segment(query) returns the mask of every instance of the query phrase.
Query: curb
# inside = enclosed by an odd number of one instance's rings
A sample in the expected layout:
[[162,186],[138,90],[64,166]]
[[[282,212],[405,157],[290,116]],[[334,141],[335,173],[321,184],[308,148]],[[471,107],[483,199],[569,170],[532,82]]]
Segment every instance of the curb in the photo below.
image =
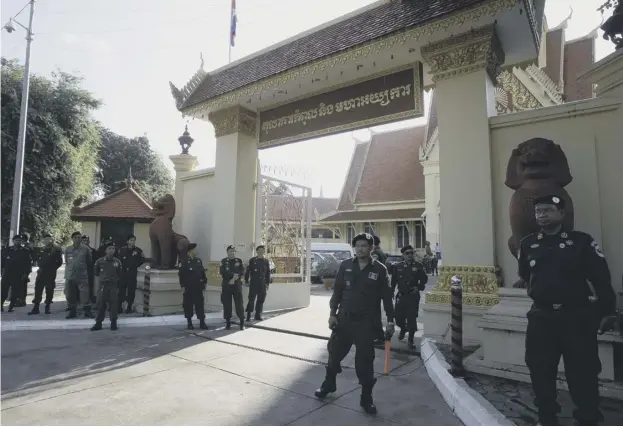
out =
[[421,343],[421,355],[429,376],[451,409],[464,425],[473,426],[514,426],[515,424],[509,420],[489,402],[477,392],[470,387],[463,379],[453,377],[448,371],[450,367],[441,353],[439,353],[434,341],[424,337]]

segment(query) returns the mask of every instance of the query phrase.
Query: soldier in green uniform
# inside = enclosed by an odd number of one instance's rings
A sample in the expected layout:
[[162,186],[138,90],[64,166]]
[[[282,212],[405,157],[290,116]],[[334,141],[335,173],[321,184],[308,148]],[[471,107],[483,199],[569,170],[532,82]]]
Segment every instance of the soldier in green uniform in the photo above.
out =
[[44,234],[44,247],[38,251],[38,269],[35,284],[35,293],[33,301],[33,309],[27,314],[35,315],[40,313],[39,307],[42,298],[44,288],[46,292],[45,305],[45,314],[50,314],[50,306],[53,301],[53,297],[55,286],[55,282],[58,268],[62,267],[62,250],[59,246],[55,245],[51,234]]
[[121,248],[118,255],[121,260],[123,268],[123,276],[119,288],[119,312],[122,312],[123,306],[123,302],[127,302],[126,313],[131,314],[136,292],[138,268],[145,262],[145,258],[143,250],[135,245],[136,241],[136,237],[131,233],[127,239],[127,245]]
[[269,262],[264,256],[265,246],[259,245],[256,249],[257,256],[250,258],[245,274],[245,283],[248,284],[250,279],[248,302],[246,309],[247,313],[247,321],[251,321],[251,314],[254,310],[255,304],[255,320],[259,321],[263,320],[261,316],[268,288],[271,280],[270,275],[270,267]]
[[392,276],[391,285],[393,294],[397,286],[398,292],[396,295],[396,323],[401,329],[398,339],[403,340],[407,331],[409,332],[408,340],[408,344],[411,349],[415,348],[414,341],[414,336],[417,329],[417,319],[419,310],[420,296],[420,291],[424,291],[428,278],[422,265],[414,259],[414,249],[410,244],[401,249],[404,260],[395,264],[392,269]]
[[236,250],[234,245],[227,246],[227,257],[221,260],[220,271],[222,278],[222,285],[221,300],[224,310],[224,318],[226,322],[226,329],[231,329],[232,305],[232,298],[235,305],[236,313],[240,320],[240,329],[243,330],[245,321],[244,312],[242,290],[242,279],[245,273],[245,270],[242,259],[236,257]]
[[98,312],[95,325],[90,329],[93,331],[101,330],[106,311],[107,303],[110,309],[111,330],[117,330],[118,302],[117,303],[119,282],[122,277],[122,264],[120,260],[114,256],[116,249],[113,242],[109,242],[105,248],[105,256],[97,260],[94,267],[94,283],[97,290],[98,288]]
[[188,329],[195,329],[192,323],[193,309],[200,322],[200,329],[207,330],[209,326],[205,323],[204,302],[204,293],[207,283],[207,277],[201,259],[196,256],[197,243],[190,243],[188,247],[188,258],[180,264],[178,275],[183,294],[183,308],[188,325]]

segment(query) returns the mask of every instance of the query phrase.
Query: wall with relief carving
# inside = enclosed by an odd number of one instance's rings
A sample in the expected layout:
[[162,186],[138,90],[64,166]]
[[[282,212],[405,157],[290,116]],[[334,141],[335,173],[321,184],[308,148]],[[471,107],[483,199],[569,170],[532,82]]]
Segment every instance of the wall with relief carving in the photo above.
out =
[[505,282],[508,286],[517,280],[517,262],[508,250],[507,241],[511,234],[509,222],[509,204],[513,191],[504,185],[507,164],[512,151],[520,143],[533,137],[542,137],[550,139],[561,146],[567,157],[573,179],[565,188],[573,199],[575,214],[575,229],[591,234],[602,248],[609,262],[615,291],[622,292],[621,278],[623,273],[623,187],[623,99],[614,97],[597,98],[524,112],[494,117],[490,119],[491,135],[493,194],[496,223],[496,255],[498,264],[502,267]]

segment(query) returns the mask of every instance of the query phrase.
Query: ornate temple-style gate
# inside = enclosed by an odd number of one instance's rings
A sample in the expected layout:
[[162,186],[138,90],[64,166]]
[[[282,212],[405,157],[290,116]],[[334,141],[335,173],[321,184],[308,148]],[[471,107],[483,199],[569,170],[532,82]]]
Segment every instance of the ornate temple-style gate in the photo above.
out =
[[266,246],[266,254],[274,263],[275,271],[271,276],[278,282],[302,282],[311,283],[311,237],[312,195],[311,188],[272,177],[259,174],[258,179],[258,184],[256,214],[256,232],[255,241],[260,242]]

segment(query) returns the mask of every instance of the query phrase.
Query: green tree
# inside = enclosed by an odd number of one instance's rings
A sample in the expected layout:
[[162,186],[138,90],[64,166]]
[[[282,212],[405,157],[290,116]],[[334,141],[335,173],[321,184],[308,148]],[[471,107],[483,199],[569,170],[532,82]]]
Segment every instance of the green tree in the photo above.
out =
[[161,157],[151,147],[147,137],[128,138],[117,134],[103,127],[100,131],[101,137],[101,143],[98,162],[99,172],[96,182],[106,196],[125,187],[127,177],[131,174],[134,181],[134,187],[148,202],[172,192],[173,186],[173,180]]
[[[34,239],[39,239],[42,233],[49,232],[62,240],[66,240],[77,225],[70,220],[72,201],[78,198],[88,198],[92,194],[99,141],[98,127],[91,113],[100,106],[100,101],[82,87],[82,79],[59,70],[50,77],[31,75],[30,83],[29,104],[26,138],[20,232],[29,232]],[[1,139],[2,193],[1,200],[2,222],[1,229],[3,237],[8,237],[9,232],[22,87],[24,68],[16,60],[1,59]]]

